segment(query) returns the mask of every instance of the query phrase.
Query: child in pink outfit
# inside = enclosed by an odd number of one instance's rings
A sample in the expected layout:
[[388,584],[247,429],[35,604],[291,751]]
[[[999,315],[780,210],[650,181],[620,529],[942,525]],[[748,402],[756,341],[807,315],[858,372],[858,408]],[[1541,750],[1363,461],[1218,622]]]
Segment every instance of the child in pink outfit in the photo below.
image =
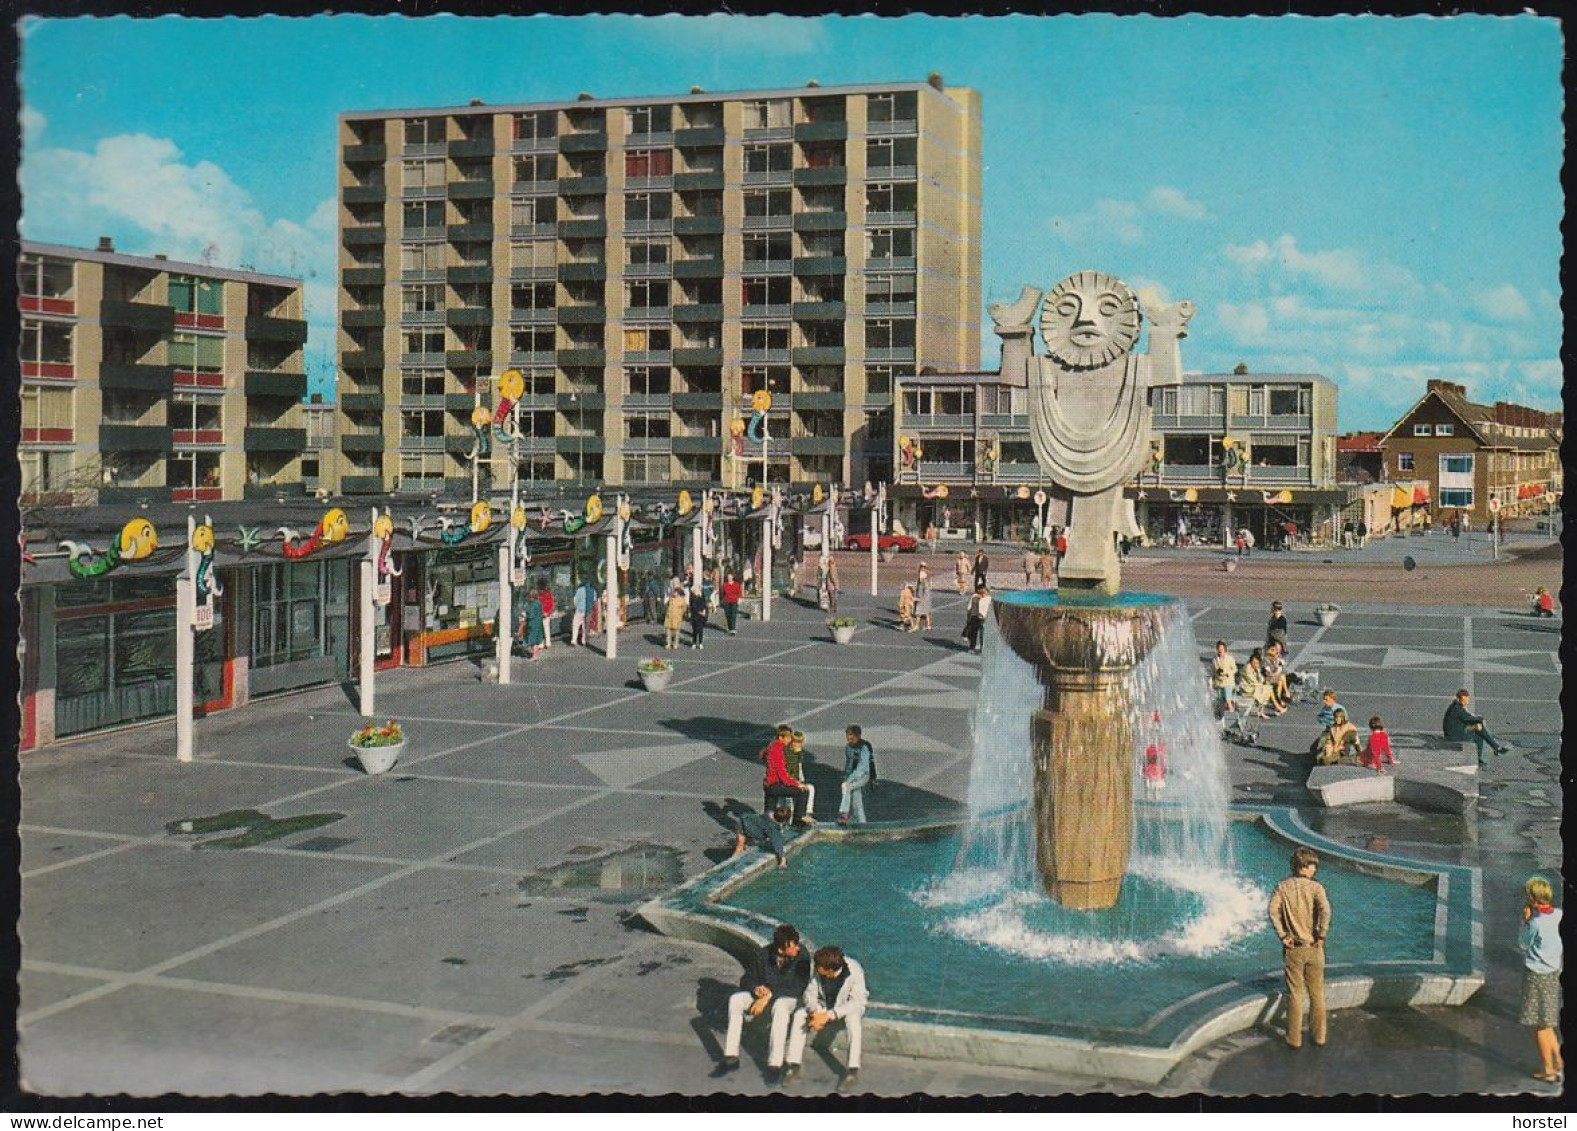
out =
[[1382,766],[1381,760],[1390,765],[1395,766],[1388,735],[1382,719],[1376,715],[1369,720],[1370,734],[1361,761],[1366,765],[1381,773],[1386,772]]

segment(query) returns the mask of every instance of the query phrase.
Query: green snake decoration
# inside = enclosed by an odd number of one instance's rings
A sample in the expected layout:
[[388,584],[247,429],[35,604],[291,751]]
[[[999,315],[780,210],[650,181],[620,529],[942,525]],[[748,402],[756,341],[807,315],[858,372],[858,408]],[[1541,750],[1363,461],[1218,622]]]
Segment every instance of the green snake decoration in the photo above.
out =
[[64,542],[59,545],[69,552],[68,568],[73,577],[81,579],[90,579],[99,577],[118,567],[121,563],[119,540],[113,542],[103,554],[94,554],[89,547],[71,542]]

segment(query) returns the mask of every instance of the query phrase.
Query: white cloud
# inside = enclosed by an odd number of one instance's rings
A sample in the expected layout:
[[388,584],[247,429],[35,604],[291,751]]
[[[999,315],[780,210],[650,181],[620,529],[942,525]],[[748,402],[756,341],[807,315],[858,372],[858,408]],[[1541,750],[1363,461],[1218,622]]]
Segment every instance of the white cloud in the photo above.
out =
[[[809,54],[830,49],[824,20],[774,14],[750,17],[720,13],[699,17],[669,15],[639,18],[638,24],[643,42],[657,41],[667,49],[688,53],[711,54],[748,53],[752,56]],[[806,74],[807,81],[814,76]]]
[[1301,249],[1292,235],[1284,233],[1272,242],[1261,239],[1246,245],[1228,245],[1223,250],[1226,257],[1250,275],[1270,277],[1275,282],[1279,276],[1294,282],[1311,282],[1326,290],[1375,296],[1391,294],[1417,294],[1422,288],[1416,278],[1406,269],[1382,260],[1371,260],[1356,249],[1336,248],[1309,252]]
[[1503,323],[1525,321],[1532,317],[1531,307],[1520,291],[1513,285],[1507,284],[1497,288],[1481,292],[1476,298],[1474,306],[1477,311],[1492,321]]
[[26,237],[88,247],[100,235],[113,236],[121,250],[136,255],[167,254],[170,258],[303,278],[307,320],[314,340],[308,356],[322,353],[320,343],[333,344],[337,291],[335,244],[337,206],[333,197],[321,201],[304,221],[266,215],[247,190],[211,161],[189,162],[173,140],[132,133],[100,139],[90,151],[44,147],[28,154],[19,172],[23,198],[21,229]]
[[19,119],[24,145],[36,145],[41,139],[47,124],[47,120],[44,114],[33,107],[23,104],[19,114]]
[[1139,201],[1113,198],[1099,199],[1086,211],[1053,216],[1048,225],[1068,243],[1093,243],[1107,237],[1129,246],[1143,242],[1149,221],[1159,215],[1174,219],[1199,220],[1209,215],[1206,207],[1175,188],[1157,185]]

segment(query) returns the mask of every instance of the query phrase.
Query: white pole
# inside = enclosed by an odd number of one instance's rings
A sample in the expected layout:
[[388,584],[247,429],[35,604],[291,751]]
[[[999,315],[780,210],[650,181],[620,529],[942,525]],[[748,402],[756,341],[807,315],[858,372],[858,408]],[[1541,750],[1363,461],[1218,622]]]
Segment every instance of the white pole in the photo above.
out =
[[177,601],[176,646],[176,695],[177,757],[179,762],[192,762],[194,754],[194,694],[195,640],[194,636],[195,576],[190,573],[183,573],[176,578]]
[[762,523],[762,575],[759,581],[762,603],[762,622],[770,622],[772,607],[773,573],[772,552],[772,511],[769,507],[767,519]]
[[881,498],[879,494],[872,502],[872,506],[870,514],[870,591],[873,598],[878,592],[878,546],[880,530],[879,513],[881,506]]
[[499,582],[498,621],[495,644],[496,650],[497,678],[500,685],[511,684],[512,622],[512,572],[513,562],[512,543],[514,538],[520,535],[511,528],[499,548],[498,564]]
[[606,619],[607,638],[605,656],[609,661],[617,658],[618,631],[620,619],[620,609],[617,552],[622,523],[618,517],[616,504],[614,522],[606,541],[605,554],[607,580],[606,585],[607,610]]
[[359,713],[364,717],[372,717],[375,711],[374,699],[375,643],[374,565],[371,561],[364,559],[360,562],[359,575],[359,636],[359,688],[360,692]]
[[691,563],[692,583],[697,586],[701,585],[703,564],[702,553],[700,515],[698,511],[696,525],[692,528],[691,549]]

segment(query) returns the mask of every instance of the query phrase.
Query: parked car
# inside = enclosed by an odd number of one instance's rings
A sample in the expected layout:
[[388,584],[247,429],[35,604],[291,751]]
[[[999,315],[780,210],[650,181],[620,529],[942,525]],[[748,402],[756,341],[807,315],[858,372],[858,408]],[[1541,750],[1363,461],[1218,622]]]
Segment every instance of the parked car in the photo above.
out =
[[[880,535],[877,548],[882,551],[909,552],[917,550],[919,544],[916,538],[906,535]],[[849,534],[844,541],[844,549],[856,551],[870,551],[870,534]]]

